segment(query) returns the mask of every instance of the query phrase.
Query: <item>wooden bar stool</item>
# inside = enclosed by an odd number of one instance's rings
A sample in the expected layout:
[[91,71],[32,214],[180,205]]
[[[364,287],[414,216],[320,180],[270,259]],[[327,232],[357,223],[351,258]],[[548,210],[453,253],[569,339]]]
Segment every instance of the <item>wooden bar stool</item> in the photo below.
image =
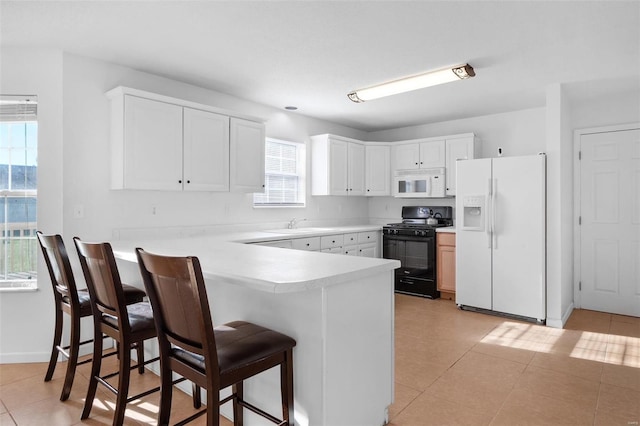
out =
[[[131,348],[141,348],[144,340],[155,338],[156,334],[151,307],[148,302],[141,302],[129,305],[125,303],[122,285],[111,247],[108,243],[86,243],[74,238],[80,261],[88,288],[94,319],[94,333],[98,335],[105,334],[117,342],[119,365],[119,371],[100,377],[102,348],[102,339],[95,339],[91,375],[81,420],[89,417],[99,382],[116,395],[116,404],[113,425],[122,425],[127,403],[157,391],[159,386],[128,398],[128,393],[131,369],[140,368],[147,364],[159,360],[155,358],[143,362],[139,360],[137,365],[131,366]],[[118,375],[118,384],[117,389],[108,383],[107,379]]]
[[[79,350],[81,345],[92,343],[93,339],[80,342],[80,318],[91,316],[91,310],[89,294],[86,289],[78,290],[68,255],[62,238],[59,234],[51,235],[46,235],[38,231],[37,236],[50,277],[55,301],[55,328],[51,355],[44,381],[50,381],[54,373],[59,354],[61,354],[68,359],[67,367],[62,391],[60,398],[61,402],[67,400],[70,394],[77,366],[91,362],[90,358],[78,363]],[[142,302],[146,295],[144,291],[128,285],[123,285],[124,297],[127,304]],[[62,347],[61,342],[63,330],[64,314],[68,314],[70,318],[70,345]],[[142,349],[137,356],[144,358]]]
[[[296,344],[295,340],[278,332],[244,321],[234,321],[214,328],[200,264],[196,257],[171,257],[155,255],[138,248],[136,252],[146,290],[153,307],[161,359],[161,397],[158,424],[169,425],[172,394],[171,377],[174,372],[207,389],[207,404],[206,409],[178,423],[182,425],[206,413],[208,425],[219,425],[220,405],[233,399],[234,425],[243,425],[243,407],[279,425],[293,425],[294,420],[293,375],[293,348]],[[280,366],[282,408],[283,421],[244,400],[243,393],[243,380],[276,366]],[[232,385],[232,395],[220,401],[220,390]]]

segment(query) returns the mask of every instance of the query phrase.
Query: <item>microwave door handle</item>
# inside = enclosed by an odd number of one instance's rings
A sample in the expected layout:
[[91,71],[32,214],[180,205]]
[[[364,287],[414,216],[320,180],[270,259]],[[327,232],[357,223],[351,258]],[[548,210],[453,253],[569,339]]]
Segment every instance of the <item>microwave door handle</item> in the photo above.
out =
[[431,179],[432,179],[430,176],[425,178],[426,190],[426,194],[427,196],[431,196],[432,188],[432,183]]

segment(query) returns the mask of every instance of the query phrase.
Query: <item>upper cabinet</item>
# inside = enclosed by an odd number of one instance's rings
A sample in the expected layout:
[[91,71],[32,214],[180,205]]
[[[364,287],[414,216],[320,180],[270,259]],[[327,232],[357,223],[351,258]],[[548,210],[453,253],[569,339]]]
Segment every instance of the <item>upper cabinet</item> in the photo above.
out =
[[230,135],[230,163],[236,166],[231,169],[230,190],[236,192],[264,192],[265,166],[265,128],[263,123],[259,123],[237,118],[230,118],[230,124],[231,128]]
[[311,137],[312,145],[312,165],[311,169],[312,179],[312,195],[365,195],[365,146],[358,141],[326,134]]
[[480,146],[479,140],[472,134],[466,134],[459,137],[446,138],[446,178],[445,176],[446,192],[446,196],[456,196],[456,161],[479,158]]
[[263,190],[264,178],[264,124],[257,119],[240,118],[215,108],[119,86],[106,94],[111,99],[112,149],[111,154],[112,165],[111,188],[116,189],[187,191],[226,191],[259,192]]
[[391,177],[390,154],[391,149],[389,145],[365,145],[365,186],[366,188],[365,195],[370,196],[391,196]]
[[392,145],[392,154],[393,170],[408,170],[415,169],[438,168],[445,167],[445,140],[417,140],[408,142],[410,141],[397,142]]

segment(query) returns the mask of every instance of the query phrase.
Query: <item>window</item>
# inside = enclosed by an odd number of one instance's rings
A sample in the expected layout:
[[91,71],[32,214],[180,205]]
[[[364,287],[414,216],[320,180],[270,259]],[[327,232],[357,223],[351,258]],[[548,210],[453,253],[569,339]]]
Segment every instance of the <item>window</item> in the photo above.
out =
[[0,227],[2,231],[0,235],[0,289],[30,289],[37,288],[37,253],[38,247],[36,239],[37,221],[37,126],[36,115],[37,103],[34,97],[0,96]]
[[289,142],[267,138],[265,149],[265,193],[254,193],[254,206],[305,206],[305,181],[304,177],[305,151],[305,145],[301,143]]

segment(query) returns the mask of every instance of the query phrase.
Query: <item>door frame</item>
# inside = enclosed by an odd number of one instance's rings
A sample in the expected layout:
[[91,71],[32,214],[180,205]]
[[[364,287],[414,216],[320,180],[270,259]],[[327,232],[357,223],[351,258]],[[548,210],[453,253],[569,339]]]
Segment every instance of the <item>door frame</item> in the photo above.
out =
[[581,207],[581,164],[579,155],[581,150],[581,137],[588,134],[605,133],[640,129],[640,122],[579,129],[574,130],[574,153],[573,172],[574,176],[573,181],[573,191],[574,195],[573,216],[574,220],[573,235],[574,260],[573,271],[574,303],[574,308],[581,308],[581,293],[579,288],[581,280],[581,231],[579,222],[581,214],[580,205]]

